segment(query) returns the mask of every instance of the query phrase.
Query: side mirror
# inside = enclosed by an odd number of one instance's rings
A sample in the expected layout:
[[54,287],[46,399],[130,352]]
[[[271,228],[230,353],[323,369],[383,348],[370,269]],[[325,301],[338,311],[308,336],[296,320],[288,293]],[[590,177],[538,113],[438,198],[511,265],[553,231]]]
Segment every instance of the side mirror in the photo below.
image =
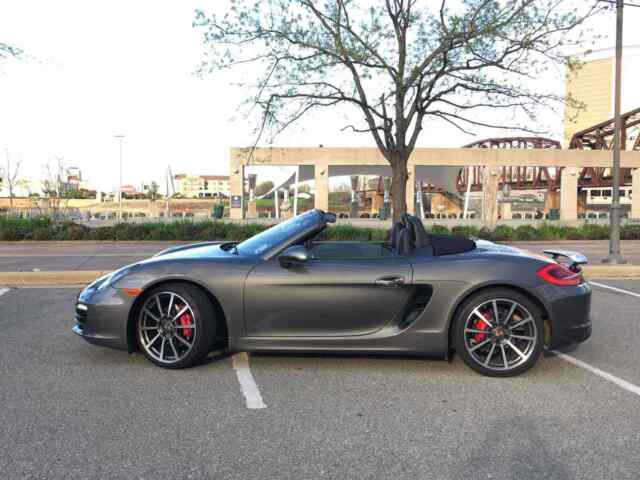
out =
[[306,248],[301,245],[293,245],[285,250],[278,258],[280,263],[283,268],[289,268],[294,265],[304,263],[310,258]]

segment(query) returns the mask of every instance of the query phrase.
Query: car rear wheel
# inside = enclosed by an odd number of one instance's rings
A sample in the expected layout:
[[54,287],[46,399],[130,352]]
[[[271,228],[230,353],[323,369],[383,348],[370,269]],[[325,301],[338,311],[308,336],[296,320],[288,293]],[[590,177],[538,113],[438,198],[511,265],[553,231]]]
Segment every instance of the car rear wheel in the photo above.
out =
[[149,360],[160,367],[175,369],[188,367],[199,363],[212,348],[216,327],[215,311],[207,297],[199,289],[183,284],[165,284],[157,287],[148,292],[138,313],[137,326],[137,340],[140,349]]
[[543,322],[538,308],[524,295],[508,289],[489,289],[474,295],[461,306],[455,319],[453,342],[456,350],[467,365],[483,375],[498,377],[506,377],[520,374],[532,367],[540,357],[544,343],[544,335]]

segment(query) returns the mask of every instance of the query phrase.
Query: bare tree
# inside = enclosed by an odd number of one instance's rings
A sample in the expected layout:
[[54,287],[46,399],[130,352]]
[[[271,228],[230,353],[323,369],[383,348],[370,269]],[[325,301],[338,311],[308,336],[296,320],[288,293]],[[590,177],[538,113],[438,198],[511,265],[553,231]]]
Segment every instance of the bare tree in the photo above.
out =
[[568,0],[461,0],[457,1],[375,0],[236,0],[223,17],[197,11],[193,25],[202,30],[206,52],[199,71],[204,74],[234,67],[251,67],[251,77],[258,80],[241,83],[250,94],[248,102],[262,111],[256,143],[267,133],[271,139],[312,110],[323,107],[349,106],[357,109],[359,122],[344,127],[370,134],[392,170],[394,221],[406,210],[407,161],[423,132],[427,119],[438,119],[468,133],[479,127],[487,127],[535,132],[540,111],[574,101],[557,94],[557,86],[535,81],[555,63],[564,62],[563,48],[581,45],[586,20],[608,7],[594,0],[579,2]]
[[0,64],[3,60],[7,60],[11,58],[20,59],[24,58],[24,52],[19,48],[13,45],[7,44],[9,43],[0,42]]
[[11,57],[15,58],[19,58],[23,55],[23,51],[15,46],[2,42],[0,42],[0,60]]
[[59,217],[60,213],[61,201],[69,197],[68,186],[67,182],[63,182],[64,160],[62,157],[55,157],[55,160],[44,165],[43,170],[42,192],[48,200],[48,206],[54,217]]
[[5,185],[9,192],[10,210],[13,210],[13,206],[14,192],[18,182],[18,177],[22,161],[20,159],[12,166],[9,150],[5,149],[6,162],[4,167],[0,169],[0,177]]

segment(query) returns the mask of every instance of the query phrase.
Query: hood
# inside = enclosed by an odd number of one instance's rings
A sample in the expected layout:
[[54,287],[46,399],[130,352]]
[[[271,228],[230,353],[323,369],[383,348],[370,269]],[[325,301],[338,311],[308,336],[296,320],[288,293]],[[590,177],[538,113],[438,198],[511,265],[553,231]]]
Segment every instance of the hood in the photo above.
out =
[[231,252],[221,248],[221,246],[230,242],[201,242],[193,244],[176,246],[162,251],[152,257],[144,262],[150,262],[167,260],[186,259],[213,258],[229,257],[233,255]]
[[188,250],[215,245],[220,245],[227,242],[217,241],[207,241],[205,242],[201,242],[190,244],[184,245],[180,245],[168,248],[154,255],[154,257],[164,256],[164,255]]

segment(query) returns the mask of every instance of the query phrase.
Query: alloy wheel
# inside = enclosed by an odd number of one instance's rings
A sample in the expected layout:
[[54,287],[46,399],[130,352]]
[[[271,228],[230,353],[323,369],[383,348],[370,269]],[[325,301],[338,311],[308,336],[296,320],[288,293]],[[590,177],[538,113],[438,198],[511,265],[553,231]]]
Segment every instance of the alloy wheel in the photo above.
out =
[[474,308],[465,321],[464,330],[464,343],[470,357],[482,367],[497,371],[508,371],[516,368],[525,363],[534,353],[538,340],[539,333],[532,315],[523,305],[511,299],[505,298],[496,298],[485,301]]
[[173,292],[166,291],[154,294],[146,300],[140,312],[138,323],[138,333],[140,344],[151,357],[160,362],[169,364],[177,362],[184,358],[194,346],[197,333],[194,311],[190,304],[181,296]]

